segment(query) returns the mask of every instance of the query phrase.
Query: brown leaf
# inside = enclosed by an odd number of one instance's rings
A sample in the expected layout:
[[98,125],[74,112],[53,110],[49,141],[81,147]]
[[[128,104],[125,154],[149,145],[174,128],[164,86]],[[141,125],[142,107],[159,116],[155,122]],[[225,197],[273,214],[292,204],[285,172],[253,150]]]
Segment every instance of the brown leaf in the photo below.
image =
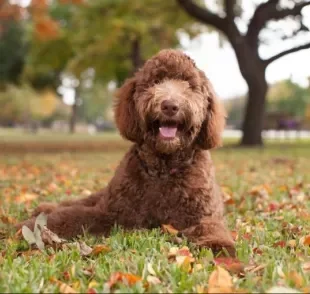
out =
[[238,238],[238,232],[236,231],[231,231],[231,235],[234,241],[236,241]]
[[50,281],[53,283],[57,284],[59,288],[59,293],[66,294],[73,293],[77,293],[74,289],[67,284],[60,281],[54,278],[50,278]]
[[286,246],[286,242],[282,240],[282,241],[275,242],[273,245],[273,247],[279,247],[284,248]]
[[223,268],[219,266],[217,266],[213,272],[211,274],[209,278],[208,285],[208,293],[232,293],[233,291],[233,285],[232,278],[228,271],[227,271]]
[[0,218],[2,222],[2,223],[7,224],[8,224],[12,225],[17,224],[18,221],[14,218],[10,216],[6,215],[1,215]]
[[302,243],[303,245],[308,246],[310,245],[310,235],[308,235],[304,237]]
[[227,270],[232,273],[237,274],[244,272],[244,264],[239,260],[235,258],[227,257],[217,257],[219,258],[214,258],[214,261],[215,265],[221,266]]
[[180,232],[177,230],[172,226],[168,224],[169,225],[162,225],[162,230],[166,233],[168,233],[172,235],[176,235]]
[[53,245],[57,244],[61,244],[65,242],[66,240],[60,238],[54,233],[46,227],[43,227],[41,231],[41,233],[42,241],[46,244]]
[[90,254],[95,256],[101,253],[106,253],[111,251],[111,248],[107,247],[109,246],[103,245],[95,245],[91,252],[92,253]]
[[132,274],[117,272],[112,274],[108,282],[107,283],[108,287],[111,288],[119,282],[121,282],[129,285],[130,286],[131,286],[138,282],[142,280],[143,279],[139,276],[137,276]]
[[76,243],[80,253],[83,256],[88,256],[92,253],[93,249],[90,247],[84,242],[79,242],[77,243]]

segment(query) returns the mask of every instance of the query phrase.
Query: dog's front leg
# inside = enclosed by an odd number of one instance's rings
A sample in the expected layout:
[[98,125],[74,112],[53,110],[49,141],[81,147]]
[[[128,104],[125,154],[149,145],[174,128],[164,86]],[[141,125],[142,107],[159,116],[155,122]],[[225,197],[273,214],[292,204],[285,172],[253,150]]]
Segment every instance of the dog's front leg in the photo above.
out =
[[72,206],[75,205],[91,207],[95,206],[104,195],[105,194],[105,190],[95,193],[85,198],[73,200],[66,200],[59,203],[60,204],[54,203],[44,202],[39,204],[34,210],[32,214],[33,218],[39,215],[40,213],[44,212],[45,214],[49,214],[55,210],[56,208]]
[[206,247],[211,249],[216,254],[220,252],[225,253],[225,249],[231,257],[235,257],[235,244],[230,233],[225,225],[223,220],[218,218],[207,217],[202,219],[199,224],[192,226],[180,232],[187,237],[190,241],[194,243],[200,247]]
[[[71,206],[69,207],[62,207],[58,208],[52,212],[47,216],[47,226],[51,231],[55,233],[60,237],[68,239],[75,237],[78,235],[83,234],[84,231],[87,231],[93,234],[108,234],[110,230],[114,224],[114,220],[113,216],[101,211],[99,206],[94,207],[78,206]],[[32,230],[34,229],[35,218],[32,218],[17,225],[17,229],[21,228],[24,225],[28,227]]]

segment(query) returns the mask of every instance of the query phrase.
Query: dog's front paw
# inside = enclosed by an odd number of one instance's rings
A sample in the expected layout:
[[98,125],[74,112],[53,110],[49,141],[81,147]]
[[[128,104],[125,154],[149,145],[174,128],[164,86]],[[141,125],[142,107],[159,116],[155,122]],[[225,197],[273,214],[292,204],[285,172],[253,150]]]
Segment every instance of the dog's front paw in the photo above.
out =
[[51,203],[42,203],[37,207],[35,208],[32,214],[32,217],[36,217],[37,216],[41,213],[49,214],[55,210],[57,206],[57,204]]

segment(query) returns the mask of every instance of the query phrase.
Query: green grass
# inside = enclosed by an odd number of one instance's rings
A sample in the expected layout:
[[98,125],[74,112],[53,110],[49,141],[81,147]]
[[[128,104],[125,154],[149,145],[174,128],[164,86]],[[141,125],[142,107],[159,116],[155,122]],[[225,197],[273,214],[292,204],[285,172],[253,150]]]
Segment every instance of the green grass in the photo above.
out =
[[[49,279],[54,278],[71,286],[77,291],[86,292],[90,286],[99,292],[105,291],[105,284],[114,272],[130,273],[142,277],[143,281],[131,286],[121,282],[115,285],[114,291],[125,292],[196,292],[199,286],[207,290],[210,273],[214,270],[212,253],[208,249],[199,251],[185,240],[179,245],[174,244],[170,235],[161,233],[162,230],[126,232],[117,227],[109,238],[97,238],[87,235],[79,237],[89,245],[103,244],[111,248],[111,252],[99,254],[95,257],[82,257],[74,246],[56,251],[50,248],[45,252],[35,255],[29,255],[27,243],[16,238],[8,222],[25,219],[39,201],[58,201],[81,196],[91,191],[96,191],[106,186],[125,150],[113,150],[113,138],[110,148],[107,152],[73,153],[30,153],[8,154],[0,157],[0,186],[1,218],[4,224],[0,224],[0,292],[59,292],[59,285]],[[310,234],[309,210],[310,206],[310,150],[305,142],[301,143],[294,142],[284,146],[272,143],[268,149],[242,149],[223,148],[212,153],[216,168],[218,181],[231,199],[226,206],[229,228],[238,234],[237,243],[238,259],[247,266],[244,275],[232,274],[235,288],[251,292],[263,292],[276,285],[282,285],[305,291],[310,282],[309,272],[302,268],[310,259],[309,246],[302,245],[302,238]],[[169,262],[167,253],[171,247],[188,245],[196,260],[203,268],[199,271],[190,273],[173,262]],[[144,287],[148,273],[146,264],[150,262],[161,284]],[[28,202],[24,201],[27,193],[38,195],[35,199]],[[248,265],[262,266],[261,270],[253,271]],[[262,184],[269,191],[265,194],[258,189]],[[292,248],[286,245],[296,239],[296,247]],[[86,268],[91,275],[85,274]],[[284,244],[284,248],[275,244]]]

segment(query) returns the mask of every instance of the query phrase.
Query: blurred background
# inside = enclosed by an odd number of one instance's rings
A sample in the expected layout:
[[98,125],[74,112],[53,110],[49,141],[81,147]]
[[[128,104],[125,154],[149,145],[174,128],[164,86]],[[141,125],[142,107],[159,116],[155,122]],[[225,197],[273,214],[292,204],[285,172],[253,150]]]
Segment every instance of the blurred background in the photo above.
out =
[[265,138],[286,140],[290,138],[310,138],[310,1],[274,0],[262,1],[256,0],[72,0],[0,0],[0,145],[12,148],[6,143],[24,138],[34,141],[44,138],[50,140],[76,138],[105,138],[102,134],[113,136],[117,133],[113,120],[113,92],[150,57],[162,48],[178,48],[190,55],[211,80],[228,113],[228,123],[223,137],[232,138],[239,144],[249,146],[262,145]]

